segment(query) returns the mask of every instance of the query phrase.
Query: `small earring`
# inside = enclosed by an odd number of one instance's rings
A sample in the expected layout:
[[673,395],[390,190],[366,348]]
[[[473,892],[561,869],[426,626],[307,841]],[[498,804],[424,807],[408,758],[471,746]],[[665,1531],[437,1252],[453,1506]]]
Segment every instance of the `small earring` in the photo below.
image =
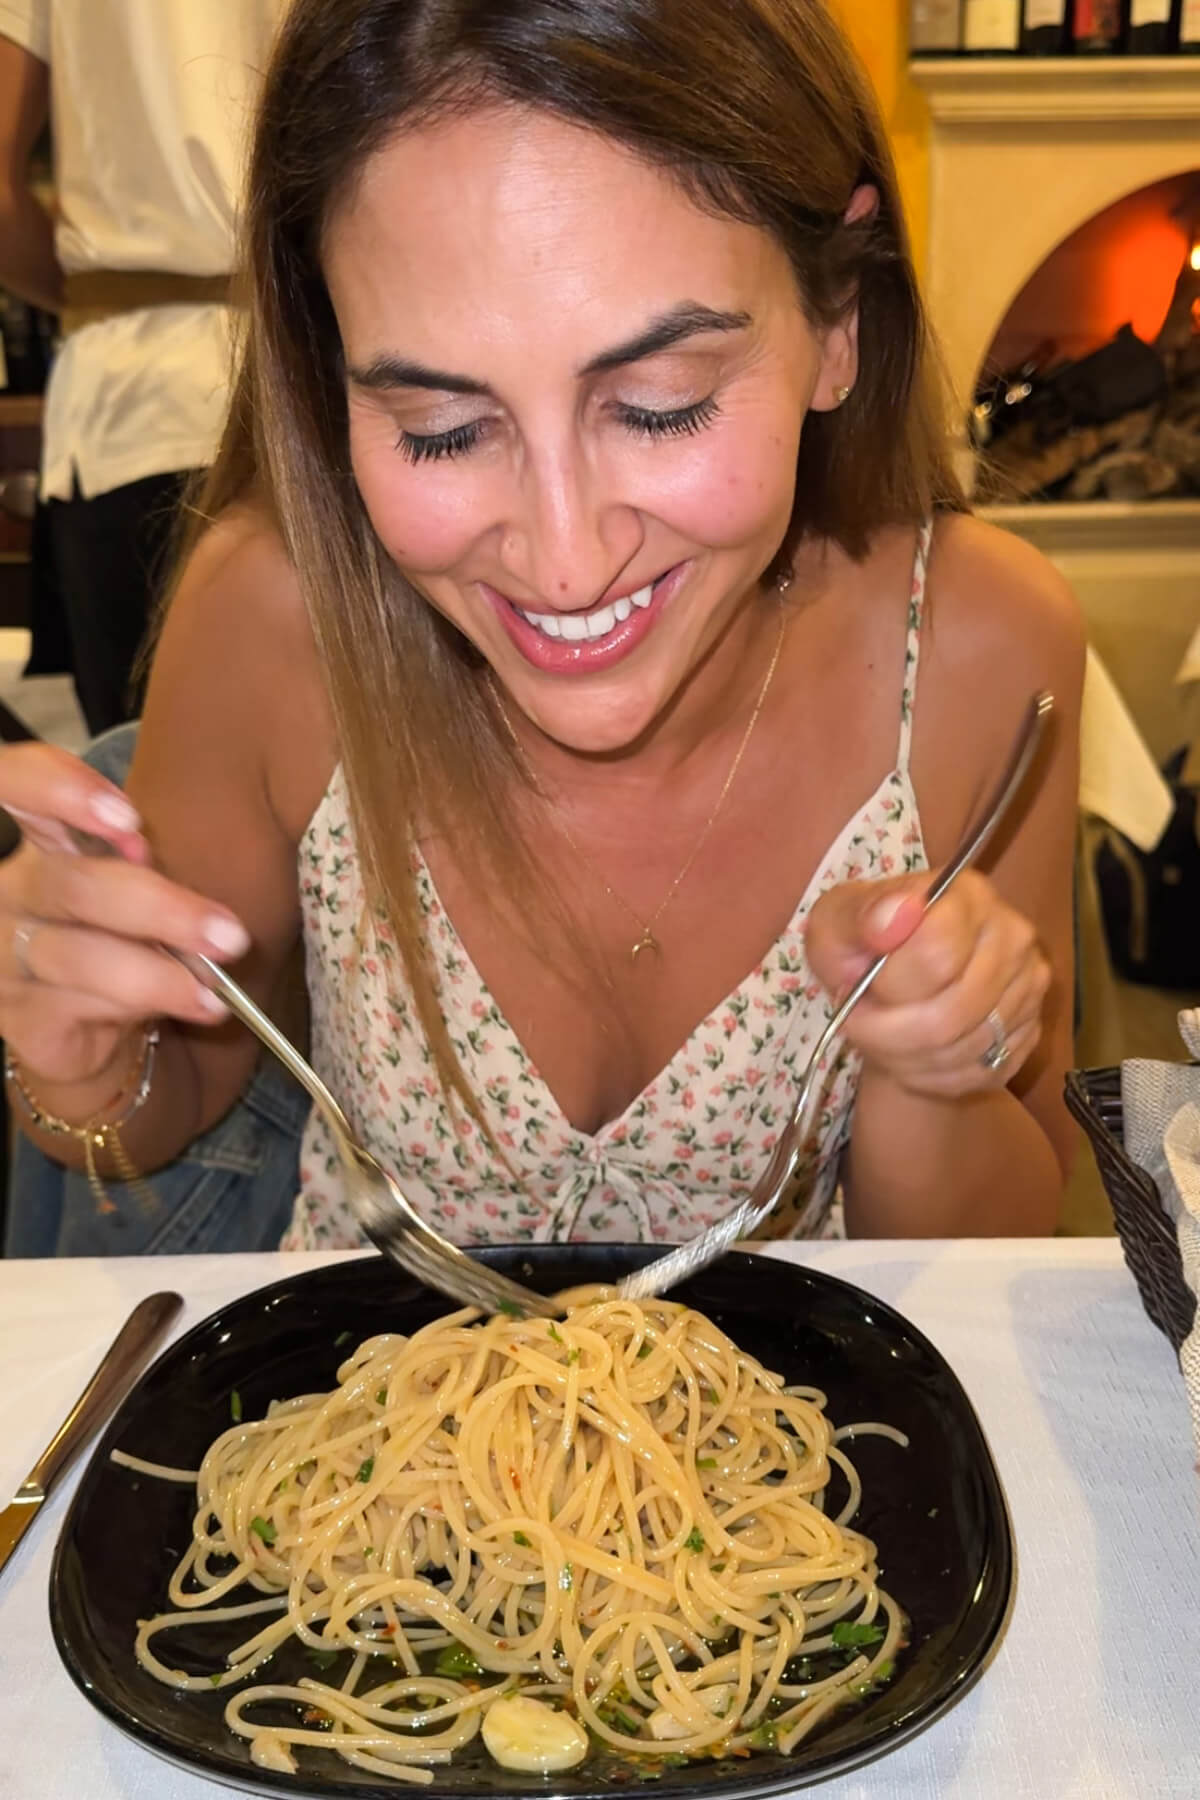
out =
[[784,593],[791,587],[794,577],[794,571],[790,565],[780,571],[776,579],[775,586],[779,593]]
[[849,397],[852,391],[852,386],[839,386],[834,391],[834,399],[836,407],[841,407]]

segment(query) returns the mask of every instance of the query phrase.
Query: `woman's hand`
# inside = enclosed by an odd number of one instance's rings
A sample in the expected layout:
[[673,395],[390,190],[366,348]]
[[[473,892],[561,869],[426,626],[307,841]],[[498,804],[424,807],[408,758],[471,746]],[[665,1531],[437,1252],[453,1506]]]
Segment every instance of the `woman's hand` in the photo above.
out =
[[[116,1062],[132,1033],[148,1019],[163,1016],[211,1025],[227,1016],[224,1006],[158,946],[162,944],[228,961],[249,950],[247,930],[227,910],[168,881],[150,867],[150,852],[137,815],[121,791],[76,758],[46,745],[24,745],[0,750],[0,803],[19,821],[25,841],[0,867],[0,1034],[36,1083],[92,1084]],[[65,825],[104,840],[118,854],[112,858],[77,855]]]
[[806,938],[810,967],[829,992],[840,999],[880,952],[889,952],[888,962],[846,1023],[844,1036],[871,1065],[914,1094],[944,1098],[997,1089],[1009,1083],[1037,1046],[1051,971],[1030,922],[1003,901],[986,877],[967,870],[927,913],[923,901],[931,879],[928,872],[885,881],[845,883],[822,895],[811,911]]

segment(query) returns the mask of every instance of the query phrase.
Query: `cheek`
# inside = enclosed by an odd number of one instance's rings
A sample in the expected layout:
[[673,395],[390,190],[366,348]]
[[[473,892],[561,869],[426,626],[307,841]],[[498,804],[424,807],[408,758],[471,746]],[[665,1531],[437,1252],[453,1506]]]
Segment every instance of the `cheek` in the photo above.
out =
[[479,514],[458,466],[452,462],[413,464],[390,441],[375,441],[373,435],[351,435],[351,462],[355,481],[375,533],[392,560],[403,570],[426,576],[444,572],[460,560],[475,538]]
[[660,516],[676,530],[711,549],[734,548],[776,529],[790,517],[794,496],[797,437],[775,426],[746,433],[727,428],[705,445],[702,435],[681,454],[661,492]]

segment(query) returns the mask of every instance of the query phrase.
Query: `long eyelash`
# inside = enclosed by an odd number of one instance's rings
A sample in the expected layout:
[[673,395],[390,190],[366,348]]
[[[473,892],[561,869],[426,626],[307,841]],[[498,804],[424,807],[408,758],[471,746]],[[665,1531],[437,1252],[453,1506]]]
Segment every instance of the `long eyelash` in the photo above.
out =
[[469,451],[478,440],[481,428],[478,423],[468,423],[439,434],[421,435],[401,431],[396,447],[409,461],[416,463],[455,456]]
[[721,410],[716,397],[711,396],[680,409],[661,412],[630,406],[621,406],[618,410],[622,421],[630,430],[648,437],[657,437],[693,434],[710,424]]

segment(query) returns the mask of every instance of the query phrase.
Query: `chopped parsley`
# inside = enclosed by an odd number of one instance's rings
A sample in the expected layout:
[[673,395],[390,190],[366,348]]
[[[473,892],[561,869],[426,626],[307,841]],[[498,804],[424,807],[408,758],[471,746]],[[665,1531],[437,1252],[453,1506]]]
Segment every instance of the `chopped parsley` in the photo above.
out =
[[230,1393],[230,1415],[233,1423],[241,1423],[243,1419],[243,1406],[240,1391],[235,1388]]
[[877,1625],[841,1621],[833,1626],[832,1639],[835,1646],[840,1649],[856,1649],[866,1647],[881,1641],[885,1634],[883,1628]]
[[697,1458],[696,1465],[697,1469],[704,1470],[708,1470],[715,1469],[718,1465],[718,1459],[714,1457]]
[[277,1533],[275,1525],[257,1514],[250,1522],[250,1528],[266,1545],[271,1546],[276,1542]]
[[777,1747],[777,1728],[774,1723],[764,1721],[756,1726],[751,1732],[747,1740],[751,1749],[761,1752],[773,1752]]
[[369,1482],[373,1473],[375,1462],[374,1456],[370,1456],[363,1461],[358,1469],[356,1479],[361,1483],[365,1484]]
[[642,1360],[650,1356],[653,1350],[653,1345],[648,1341],[643,1341],[637,1352],[637,1359]]
[[562,1344],[564,1341],[555,1324],[551,1322],[548,1328],[549,1335],[552,1340],[557,1343]]
[[716,1406],[719,1402],[719,1396],[716,1390],[711,1387],[706,1387],[703,1391],[704,1398],[707,1403]]
[[223,1672],[217,1672],[210,1675],[209,1679],[211,1685],[215,1688],[219,1686],[223,1678]]
[[334,1349],[339,1348],[352,1339],[354,1333],[348,1329],[338,1334],[334,1341]]
[[305,1653],[307,1657],[318,1669],[325,1671],[329,1669],[337,1659],[339,1652],[335,1649],[316,1649],[308,1646]]
[[442,1648],[436,1656],[434,1670],[436,1674],[452,1678],[457,1678],[484,1674],[483,1667],[469,1649],[461,1643],[455,1642]]
[[854,1685],[850,1691],[858,1698],[866,1697],[891,1680],[895,1672],[895,1665],[890,1659],[879,1664],[876,1669],[870,1671],[864,1679]]
[[513,1534],[513,1539],[514,1543],[522,1547],[530,1547],[531,1541],[527,1534],[520,1530],[516,1530]]
[[381,1406],[385,1405],[387,1400],[387,1389],[384,1387],[378,1390],[375,1397],[377,1404]]
[[701,1552],[705,1547],[705,1539],[699,1527],[693,1527],[685,1540],[685,1548],[693,1552]]
[[498,1310],[506,1316],[516,1319],[520,1319],[525,1317],[524,1309],[515,1301],[508,1299],[503,1299],[498,1302]]

